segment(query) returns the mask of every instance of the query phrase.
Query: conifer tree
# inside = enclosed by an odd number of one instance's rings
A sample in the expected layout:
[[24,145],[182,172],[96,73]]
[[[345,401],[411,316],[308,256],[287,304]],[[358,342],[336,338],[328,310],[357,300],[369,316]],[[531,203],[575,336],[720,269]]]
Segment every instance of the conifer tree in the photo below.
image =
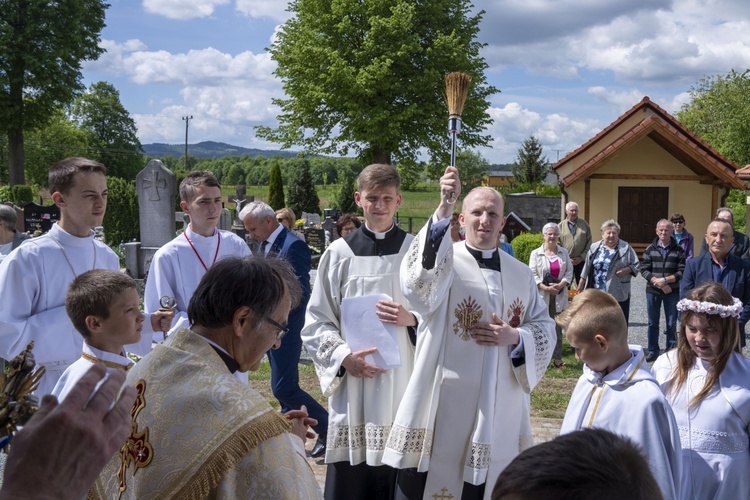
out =
[[277,159],[272,168],[269,177],[268,199],[268,203],[275,211],[285,207],[285,200],[283,183],[280,165]]
[[311,174],[309,161],[305,158],[292,172],[290,176],[286,206],[290,208],[299,218],[303,212],[320,214],[320,201]]
[[350,175],[341,176],[340,186],[336,194],[335,203],[336,207],[343,213],[349,213],[356,214],[358,209],[358,208],[354,199],[354,195],[356,188],[356,180]]

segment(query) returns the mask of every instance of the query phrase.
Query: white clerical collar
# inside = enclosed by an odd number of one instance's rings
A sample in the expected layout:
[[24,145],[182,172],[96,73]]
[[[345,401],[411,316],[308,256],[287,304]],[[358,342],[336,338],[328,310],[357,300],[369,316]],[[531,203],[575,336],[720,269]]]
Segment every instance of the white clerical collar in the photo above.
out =
[[467,243],[466,242],[466,246],[471,249],[478,253],[481,253],[483,259],[490,259],[497,250],[497,248],[492,249],[488,250],[482,249],[477,248]]
[[266,240],[267,244],[265,248],[265,253],[267,254],[269,252],[270,248],[274,243],[276,239],[279,235],[283,229],[283,227],[280,223],[275,230],[270,234]]
[[221,351],[231,358],[233,359],[233,358],[227,351],[227,350],[211,340],[201,335],[197,335],[201,338],[215,348]]
[[86,247],[90,246],[94,238],[94,231],[90,229],[88,237],[80,237],[73,235],[66,231],[56,223],[52,225],[52,226],[48,234],[55,239],[62,245],[68,247]]
[[84,341],[82,348],[82,353],[92,356],[99,360],[109,363],[114,363],[126,367],[134,363],[127,356],[123,350],[120,355],[101,350],[90,345]]
[[365,227],[374,235],[376,240],[382,240],[386,238],[387,233],[391,231],[393,228],[394,224],[387,230],[384,232],[379,232],[373,231],[368,225],[367,227],[367,223],[365,220]]
[[218,233],[218,228],[214,228],[214,231],[211,236],[203,236],[199,234],[192,230],[189,224],[185,231],[192,242],[210,240]]

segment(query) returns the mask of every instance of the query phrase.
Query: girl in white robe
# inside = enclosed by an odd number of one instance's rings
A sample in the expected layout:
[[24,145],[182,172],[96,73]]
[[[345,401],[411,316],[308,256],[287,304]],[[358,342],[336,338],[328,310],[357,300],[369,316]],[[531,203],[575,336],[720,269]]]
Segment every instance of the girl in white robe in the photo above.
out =
[[711,282],[694,289],[677,306],[682,315],[677,349],[672,350],[659,357],[652,368],[673,409],[678,424],[683,452],[683,467],[681,485],[682,499],[750,499],[750,361],[741,354],[737,318],[742,309],[742,302],[734,297],[720,284]]

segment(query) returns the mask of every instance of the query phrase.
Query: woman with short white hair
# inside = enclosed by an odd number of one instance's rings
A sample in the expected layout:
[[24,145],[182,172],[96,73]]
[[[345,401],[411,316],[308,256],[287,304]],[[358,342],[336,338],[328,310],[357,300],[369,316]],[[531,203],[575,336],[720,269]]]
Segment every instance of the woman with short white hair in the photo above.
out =
[[[567,250],[558,244],[559,234],[559,226],[554,223],[546,223],[542,230],[544,241],[542,246],[532,251],[529,260],[529,265],[541,296],[549,308],[549,315],[553,318],[568,307],[568,297],[567,288],[573,277],[573,265]],[[553,362],[556,367],[561,369],[564,365],[562,359],[562,329],[556,325],[557,341],[553,354]]]
[[578,289],[593,288],[605,291],[614,297],[620,304],[627,323],[629,316],[631,278],[639,273],[639,260],[633,248],[626,242],[619,238],[620,226],[615,220],[611,219],[604,222],[601,227],[602,240],[591,245],[582,271]]

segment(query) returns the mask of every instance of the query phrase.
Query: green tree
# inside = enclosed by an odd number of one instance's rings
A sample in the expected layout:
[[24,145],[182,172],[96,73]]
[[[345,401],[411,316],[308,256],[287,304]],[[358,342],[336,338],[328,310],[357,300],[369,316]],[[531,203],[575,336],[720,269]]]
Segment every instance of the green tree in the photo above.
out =
[[681,123],[722,154],[740,166],[750,163],[750,70],[739,73],[733,69],[729,74],[709,76],[702,79],[689,90],[691,101],[684,104],[676,116]]
[[135,181],[111,176],[107,176],[108,200],[103,224],[106,242],[111,245],[117,245],[123,242],[128,242],[139,238],[139,215],[138,200],[135,187]]
[[463,150],[458,153],[456,161],[460,179],[462,195],[465,196],[472,188],[488,184],[488,174],[490,169],[489,164],[480,154],[469,150]]
[[544,181],[549,171],[549,162],[546,156],[543,156],[543,149],[541,144],[537,138],[532,134],[528,139],[524,140],[518,151],[518,155],[515,163],[511,168],[514,178],[513,183],[534,186]]
[[95,60],[104,50],[99,46],[101,30],[105,27],[105,11],[108,5],[103,0],[60,0],[53,2],[45,0],[3,0],[0,4],[0,133],[7,134],[9,178],[10,184],[23,184],[25,180],[24,132],[36,129],[45,124],[56,108],[70,104],[77,93],[83,90],[81,67],[82,61]]
[[334,2],[315,0],[291,0],[289,10],[294,15],[280,29],[269,51],[278,65],[275,74],[282,80],[286,98],[273,101],[281,108],[278,128],[259,127],[257,135],[282,144],[284,148],[301,144],[307,151],[345,156],[353,149],[362,162],[395,163],[406,158],[415,159],[420,148],[427,148],[432,159],[445,161],[449,153],[449,137],[447,133],[447,111],[444,101],[444,75],[453,70],[470,74],[473,81],[463,113],[462,142],[465,146],[487,145],[490,136],[482,135],[492,120],[487,112],[490,96],[498,90],[487,83],[484,73],[487,65],[479,53],[484,44],[475,41],[484,10],[472,15],[473,6],[469,0],[434,0],[427,2],[408,0],[341,0]]
[[25,176],[27,181],[44,186],[47,185],[49,167],[63,158],[71,156],[87,156],[89,152],[88,145],[88,135],[76,126],[62,110],[55,110],[47,125],[37,130],[32,131],[26,134],[25,145]]
[[77,97],[71,109],[71,115],[78,123],[80,128],[88,133],[90,137],[89,142],[93,152],[89,155],[105,164],[109,175],[133,181],[145,165],[142,145],[137,137],[137,129],[135,122],[120,101],[119,93],[113,85],[101,81],[91,85],[87,92]]
[[275,210],[279,210],[285,206],[285,200],[282,175],[280,165],[278,161],[276,161],[271,170],[269,178],[268,199],[268,204]]
[[336,207],[343,213],[350,213],[355,214],[359,211],[357,206],[354,198],[354,194],[356,190],[356,179],[350,175],[339,176],[340,181],[340,186],[336,193],[334,202]]
[[303,212],[320,214],[320,202],[310,171],[309,161],[305,158],[292,170],[289,182],[286,206],[290,208],[297,216],[301,218]]
[[401,189],[405,191],[412,191],[416,190],[417,185],[424,170],[424,164],[408,158],[405,158],[399,162],[397,167],[401,180]]

